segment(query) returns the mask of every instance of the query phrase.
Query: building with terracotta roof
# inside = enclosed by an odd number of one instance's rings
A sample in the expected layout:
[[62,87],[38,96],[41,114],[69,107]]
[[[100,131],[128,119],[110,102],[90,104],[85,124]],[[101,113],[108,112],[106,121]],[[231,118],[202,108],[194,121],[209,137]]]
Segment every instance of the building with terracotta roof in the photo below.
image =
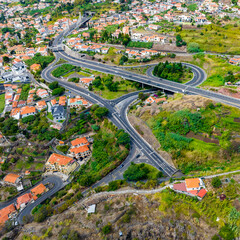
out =
[[59,105],[63,106],[67,105],[66,104],[67,99],[66,96],[60,96],[59,99]]
[[46,108],[47,106],[46,102],[43,100],[36,103],[36,108],[40,111]]
[[54,171],[52,172],[58,171],[63,173],[67,175],[74,171],[77,167],[78,165],[76,161],[73,158],[58,154],[54,153],[49,157],[49,158],[45,165],[47,171]]
[[81,106],[89,107],[91,104],[87,101],[84,99],[80,97],[75,97],[77,98],[71,98],[68,100],[68,104],[70,107],[71,109],[72,107],[79,108]]
[[85,86],[87,87],[91,84],[94,79],[95,78],[89,77],[90,78],[83,77],[85,78],[80,78],[79,81],[81,83]]
[[78,159],[79,158],[87,158],[85,157],[90,156],[91,153],[88,146],[86,145],[82,145],[84,146],[80,146],[75,148],[72,148],[68,151],[70,152],[69,155]]
[[31,189],[31,194],[34,196],[39,197],[37,196],[44,194],[42,193],[46,192],[47,188],[41,183],[35,187]]
[[83,138],[78,138],[72,141],[71,142],[71,146],[75,148],[81,146],[85,145],[89,145],[89,143],[86,137],[81,137]]
[[21,195],[21,196],[17,198],[17,202],[16,207],[17,209],[21,209],[25,208],[27,204],[33,200],[32,194],[31,193],[27,193],[23,195]]
[[36,113],[36,108],[33,106],[24,106],[26,107],[22,107],[20,111],[21,117],[23,118],[28,116],[35,115]]
[[4,182],[8,184],[12,184],[14,185],[18,184],[21,180],[21,176],[17,174],[13,173],[11,173],[7,174],[4,178]]
[[48,97],[49,96],[47,91],[44,89],[38,89],[36,93],[36,95],[42,98]]
[[7,174],[3,180],[3,184],[4,183],[7,185],[12,185],[16,187],[18,191],[19,191],[23,190],[23,186],[21,181],[22,177],[19,175],[14,173],[11,173]]
[[200,178],[193,178],[189,179],[185,179],[185,182],[175,183],[172,185],[172,189],[177,192],[186,194],[187,195],[199,197],[197,198],[201,200],[205,195],[206,195],[207,191],[204,184],[203,180]]
[[200,190],[203,185],[204,187],[202,180],[199,178],[193,178],[189,179],[185,179],[185,180],[187,191],[196,190]]
[[39,64],[35,64],[37,63],[33,64],[30,66],[30,70],[34,72],[36,72],[40,70],[41,69],[41,65]]
[[3,224],[18,212],[16,210],[14,204],[11,204],[6,207],[1,209],[0,212],[0,225],[2,225]]
[[13,108],[11,111],[10,116],[15,119],[19,120],[20,118],[20,108]]

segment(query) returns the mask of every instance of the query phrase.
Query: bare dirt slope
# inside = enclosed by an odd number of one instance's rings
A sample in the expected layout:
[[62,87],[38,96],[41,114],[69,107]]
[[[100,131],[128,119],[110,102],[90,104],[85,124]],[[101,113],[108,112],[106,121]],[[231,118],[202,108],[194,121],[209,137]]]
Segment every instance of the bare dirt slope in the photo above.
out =
[[[43,223],[31,223],[26,225],[20,230],[20,234],[14,238],[13,236],[10,238],[19,240],[24,239],[88,239],[92,240],[103,239],[137,239],[141,240],[146,239],[159,239],[172,240],[176,239],[207,240],[213,235],[215,230],[207,226],[205,222],[201,221],[197,223],[192,219],[184,216],[176,217],[174,213],[167,215],[159,211],[160,201],[157,196],[153,195],[143,196],[145,195],[126,195],[108,196],[96,200],[96,213],[89,215],[81,204],[77,204],[73,207],[61,214],[53,216]],[[107,224],[111,225],[111,232],[105,236],[102,230]],[[68,237],[70,232],[77,234],[77,238]],[[119,232],[122,232],[122,237],[119,236]]]

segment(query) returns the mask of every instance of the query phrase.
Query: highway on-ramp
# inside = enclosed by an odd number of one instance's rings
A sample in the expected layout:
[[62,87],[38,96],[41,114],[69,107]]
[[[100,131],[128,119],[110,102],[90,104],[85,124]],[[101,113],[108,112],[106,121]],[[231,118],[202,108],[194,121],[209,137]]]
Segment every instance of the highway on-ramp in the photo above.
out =
[[[106,107],[109,111],[108,117],[118,128],[123,129],[128,132],[130,136],[132,141],[142,152],[148,159],[156,165],[157,163],[158,168],[163,171],[166,175],[171,176],[177,171],[175,168],[168,163],[158,154],[155,151],[136,131],[129,123],[127,119],[119,113],[109,101],[104,99],[97,95],[92,92],[78,86],[76,84],[61,80],[52,76],[51,72],[59,66],[52,64],[47,68],[43,70],[42,74],[42,78],[49,82],[58,81],[62,86],[71,91],[71,93],[75,93],[82,96],[87,100],[94,104],[98,104]],[[130,95],[126,95],[122,100],[128,99]],[[137,93],[134,97],[131,93],[130,98],[132,97],[136,98]],[[127,109],[128,104],[127,102],[124,109]]]

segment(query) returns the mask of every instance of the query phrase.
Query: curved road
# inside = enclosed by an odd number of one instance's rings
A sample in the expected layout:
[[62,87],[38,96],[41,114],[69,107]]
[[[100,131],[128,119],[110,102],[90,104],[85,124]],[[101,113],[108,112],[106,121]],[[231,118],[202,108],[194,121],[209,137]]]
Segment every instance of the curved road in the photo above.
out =
[[[66,182],[64,183],[61,178],[55,175],[50,175],[46,177],[42,180],[42,181],[35,185],[37,185],[41,183],[43,183],[44,185],[51,184],[53,185],[52,188],[42,195],[35,201],[34,202],[29,204],[18,214],[17,219],[19,224],[23,224],[23,217],[27,215],[30,215],[33,209],[34,208],[42,202],[53,195],[57,192],[67,184]],[[14,203],[15,205],[18,197],[30,192],[33,187],[32,188],[25,191],[11,200],[0,204],[0,209],[4,208],[9,205],[13,204]]]
[[[153,164],[159,166],[157,167],[167,175],[171,176],[177,171],[174,167],[170,165],[159,155],[155,151],[135,130],[131,126],[124,116],[117,112],[115,108],[110,104],[112,103],[108,101],[93,93],[87,90],[76,85],[76,84],[61,80],[52,76],[51,72],[59,66],[57,65],[51,64],[48,68],[44,69],[42,73],[42,78],[49,82],[57,81],[64,87],[74,93],[80,95],[92,103],[95,103],[108,108],[109,112],[108,118],[120,129],[124,129],[127,133],[128,132],[130,136],[132,141],[141,151]],[[124,105],[124,109],[128,109],[127,108],[129,104],[127,101]],[[130,98],[133,96],[135,99],[137,94],[130,93]],[[122,99],[129,99],[129,95]]]

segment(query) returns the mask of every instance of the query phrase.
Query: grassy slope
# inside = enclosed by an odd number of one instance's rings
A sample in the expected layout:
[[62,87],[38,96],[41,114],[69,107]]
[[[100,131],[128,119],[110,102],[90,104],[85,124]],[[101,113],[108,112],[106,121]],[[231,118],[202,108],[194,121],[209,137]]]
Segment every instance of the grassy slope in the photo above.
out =
[[0,113],[2,113],[4,109],[5,105],[5,94],[1,94],[0,97]]
[[214,55],[208,55],[198,54],[194,56],[194,60],[190,62],[202,68],[206,71],[208,77],[207,78],[205,82],[203,82],[201,86],[219,87],[224,85],[224,76],[226,76],[229,71],[233,71],[231,72],[236,73],[240,72],[240,68],[239,66],[235,66],[228,63],[228,60],[222,58]]
[[181,34],[182,38],[188,43],[191,42],[195,42],[199,44],[201,49],[205,51],[209,51],[221,53],[228,53],[239,54],[240,52],[240,27],[235,27],[232,25],[227,25],[223,27],[215,25],[206,25],[208,26],[203,26],[203,27],[196,30],[182,30],[180,34]]
[[[208,143],[201,140],[195,138],[191,141],[189,145],[189,149],[182,150],[180,155],[174,159],[176,166],[187,173],[193,171],[210,171],[214,172],[220,169],[227,171],[232,170],[239,169],[240,165],[240,153],[233,153],[229,148],[231,149],[230,140],[238,141],[238,138],[235,139],[231,137],[240,133],[240,124],[234,121],[235,118],[239,118],[240,114],[240,110],[227,106],[221,106],[214,109],[209,109],[201,110],[202,117],[206,118],[208,123],[211,125],[214,130],[215,137],[219,139],[219,144],[212,143]],[[147,124],[152,128],[155,128],[155,124],[161,113],[155,117],[151,117],[147,120]],[[216,132],[220,132],[220,136],[216,136]],[[164,114],[165,116],[172,113],[168,112]],[[226,134],[229,134],[230,138],[226,138]]]

